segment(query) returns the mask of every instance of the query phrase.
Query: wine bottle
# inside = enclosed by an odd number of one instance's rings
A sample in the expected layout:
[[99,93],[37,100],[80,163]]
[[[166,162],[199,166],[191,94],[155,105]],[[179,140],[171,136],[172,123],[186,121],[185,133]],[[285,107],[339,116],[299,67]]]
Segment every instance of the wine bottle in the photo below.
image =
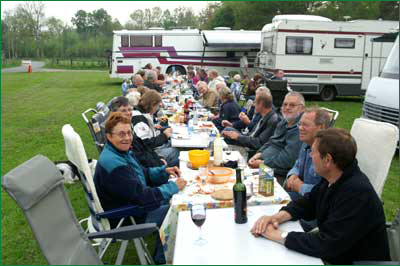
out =
[[233,188],[234,204],[235,222],[239,224],[242,224],[247,222],[247,209],[246,190],[246,186],[242,183],[241,176],[241,169],[237,168],[236,171],[236,182]]

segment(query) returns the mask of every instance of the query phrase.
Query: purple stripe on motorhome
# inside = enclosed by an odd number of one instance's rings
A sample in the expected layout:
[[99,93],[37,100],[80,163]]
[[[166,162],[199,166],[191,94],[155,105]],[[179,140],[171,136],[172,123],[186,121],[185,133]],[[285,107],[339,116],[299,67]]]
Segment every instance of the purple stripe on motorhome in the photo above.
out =
[[[229,58],[225,56],[225,57],[195,56],[188,56],[178,55],[174,47],[120,47],[119,49],[121,50],[124,57],[130,58],[134,57],[138,57],[138,52],[140,57],[146,56],[146,53],[149,52],[148,57],[158,57],[162,56],[158,53],[164,52],[168,52],[170,58],[176,59],[191,60],[202,60],[200,59],[209,60],[222,61],[235,62],[239,62],[241,57],[235,57]],[[222,51],[214,51],[217,52],[224,52]],[[209,52],[211,51],[206,51]]]
[[117,71],[115,72],[120,73],[134,73],[134,69],[133,66],[117,66]]

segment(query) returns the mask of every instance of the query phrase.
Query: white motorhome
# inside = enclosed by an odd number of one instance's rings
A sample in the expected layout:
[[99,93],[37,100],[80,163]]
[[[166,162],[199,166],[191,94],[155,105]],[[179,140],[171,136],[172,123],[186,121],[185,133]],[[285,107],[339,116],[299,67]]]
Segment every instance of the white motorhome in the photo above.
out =
[[154,66],[161,66],[163,72],[168,73],[174,70],[178,71],[183,74],[187,73],[185,67],[189,65],[199,66],[203,68],[212,69],[216,69],[220,74],[225,75],[232,71],[236,71],[240,73],[240,59],[246,52],[249,65],[249,72],[253,73],[253,63],[259,50],[261,37],[260,31],[231,30],[223,27],[212,30],[185,29],[167,30],[158,28],[154,28],[147,30],[140,30],[130,31],[126,30],[114,31],[113,44],[113,49],[110,58],[110,77],[120,77],[125,78],[129,77],[150,62]]
[[332,100],[337,95],[351,96],[364,94],[371,77],[378,75],[382,69],[386,58],[394,42],[372,42],[371,40],[386,33],[396,31],[399,21],[365,20],[359,20],[344,22],[338,22],[319,16],[297,15],[280,15],[274,17],[271,23],[264,26],[261,35],[261,48],[256,60],[259,71],[267,74],[275,69],[284,69],[291,88],[304,94],[319,94],[323,100]]
[[399,39],[397,38],[394,45],[388,57],[385,65],[379,77],[372,78],[367,89],[363,106],[363,112],[361,116],[374,120],[390,123],[398,127],[399,125]]

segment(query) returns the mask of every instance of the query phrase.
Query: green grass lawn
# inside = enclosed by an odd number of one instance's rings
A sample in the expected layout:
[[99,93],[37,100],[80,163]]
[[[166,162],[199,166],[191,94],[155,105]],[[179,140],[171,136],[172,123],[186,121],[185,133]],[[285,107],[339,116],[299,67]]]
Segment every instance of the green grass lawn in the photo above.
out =
[[[120,94],[120,81],[110,79],[106,73],[96,73],[92,72],[78,73],[63,72],[47,73],[9,73],[1,75],[1,176],[13,168],[37,154],[42,154],[54,161],[66,159],[63,138],[60,130],[64,124],[70,124],[81,137],[89,158],[97,158],[98,154],[87,127],[82,118],[81,113],[88,108],[93,108],[98,101],[106,102],[113,97]],[[22,213],[13,201],[2,189],[1,196],[1,263],[6,265],[11,264],[47,264]],[[335,126],[350,129],[354,119],[360,116],[362,103],[359,97],[343,97],[329,103],[316,101],[308,102],[308,105],[319,104],[325,107],[337,110],[341,113]],[[388,221],[392,219],[399,204],[399,189],[398,184],[399,168],[398,154],[393,161],[383,194],[385,211]],[[78,219],[87,217],[88,213],[81,185],[77,184],[66,186],[69,196]],[[134,253],[130,251],[125,263],[134,264],[139,263]],[[113,263],[110,256],[104,260]],[[128,250],[133,250],[131,245]]]

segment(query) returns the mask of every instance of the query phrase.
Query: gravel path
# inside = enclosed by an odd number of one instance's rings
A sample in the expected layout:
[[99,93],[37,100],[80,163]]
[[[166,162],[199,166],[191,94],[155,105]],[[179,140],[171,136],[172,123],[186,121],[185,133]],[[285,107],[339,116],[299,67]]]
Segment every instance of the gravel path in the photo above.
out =
[[[42,68],[45,64],[45,62],[37,61],[32,61],[32,68],[33,72],[108,72],[105,70],[78,70],[60,69],[56,69]],[[20,66],[18,67],[1,69],[1,73],[12,73],[23,72],[27,72],[27,66]]]

